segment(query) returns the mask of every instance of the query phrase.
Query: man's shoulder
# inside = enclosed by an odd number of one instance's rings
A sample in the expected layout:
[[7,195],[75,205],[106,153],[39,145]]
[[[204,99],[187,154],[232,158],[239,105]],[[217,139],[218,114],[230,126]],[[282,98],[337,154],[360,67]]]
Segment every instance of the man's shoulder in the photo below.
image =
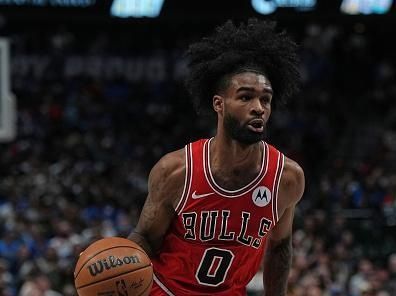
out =
[[197,145],[202,145],[208,140],[203,138],[190,143],[184,147],[180,149],[172,151],[166,154],[155,164],[150,173],[150,179],[160,180],[173,181],[177,183],[174,185],[184,184],[185,172],[186,167],[187,147]]
[[158,167],[164,170],[168,170],[172,171],[179,168],[185,168],[186,156],[186,147],[191,146],[198,145],[202,145],[209,139],[203,138],[202,138],[188,144],[184,147],[180,149],[172,151],[164,155],[157,163],[154,167],[154,168]]
[[165,187],[171,186],[175,186],[177,187],[181,186],[184,182],[186,164],[185,163],[185,148],[177,150],[168,153],[161,157],[161,158],[153,167],[150,171],[149,182],[153,182],[159,184],[164,184]]
[[270,149],[277,153],[283,154],[285,159],[284,170],[286,170],[290,172],[292,174],[296,173],[297,174],[302,173],[303,175],[303,170],[301,166],[294,160],[288,157],[279,149],[274,145],[266,141],[264,143],[268,145]]
[[284,191],[288,192],[288,195],[291,200],[289,201],[296,203],[300,200],[303,194],[305,186],[305,179],[304,172],[301,166],[295,161],[285,156],[285,161],[280,185]]
[[176,150],[168,153],[161,157],[159,161],[155,164],[152,170],[152,173],[158,171],[159,171],[163,174],[168,175],[173,172],[183,170],[185,167],[185,152],[183,147],[182,149]]
[[180,149],[166,154],[157,162],[151,170],[149,178],[149,194],[152,199],[174,207],[177,204],[178,200],[182,193],[184,184],[185,172],[185,162],[184,149]]
[[304,174],[302,167],[294,160],[290,158],[285,156],[284,170],[287,170],[291,174],[295,175],[294,174],[298,176],[299,175]]

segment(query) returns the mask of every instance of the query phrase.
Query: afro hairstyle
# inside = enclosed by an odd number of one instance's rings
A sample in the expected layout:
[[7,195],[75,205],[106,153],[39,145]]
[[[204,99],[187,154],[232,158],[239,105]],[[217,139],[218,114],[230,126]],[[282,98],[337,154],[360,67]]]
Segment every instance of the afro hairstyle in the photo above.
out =
[[242,69],[253,69],[266,75],[270,81],[274,92],[274,102],[284,104],[294,94],[298,91],[300,86],[299,61],[297,53],[298,46],[285,31],[277,31],[277,22],[259,20],[252,18],[246,22],[236,25],[230,20],[215,29],[213,34],[203,38],[199,41],[190,45],[186,53],[188,72],[185,82],[186,88],[192,97],[195,110],[199,113],[208,113],[212,108],[212,97],[227,86],[230,78],[234,74],[246,72]]

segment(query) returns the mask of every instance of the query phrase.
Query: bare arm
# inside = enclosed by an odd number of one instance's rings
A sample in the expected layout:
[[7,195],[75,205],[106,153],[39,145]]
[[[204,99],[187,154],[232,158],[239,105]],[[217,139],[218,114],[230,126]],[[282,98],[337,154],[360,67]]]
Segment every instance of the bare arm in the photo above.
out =
[[136,227],[128,237],[142,247],[150,257],[154,256],[160,247],[164,237],[175,215],[174,207],[181,195],[183,189],[185,172],[184,155],[183,149],[164,156],[154,167],[149,174],[148,189],[148,194]]
[[[267,296],[279,296],[286,295],[287,283],[288,276],[292,260],[292,251],[291,228],[289,232],[285,230],[284,235],[276,238],[270,236],[267,243],[267,247],[265,255],[264,270],[264,285],[266,293],[264,294]],[[288,209],[282,217],[283,221],[277,223],[284,223],[284,228],[293,218],[294,209]],[[281,226],[279,224],[275,227]]]
[[287,289],[287,281],[292,259],[292,230],[294,213],[297,202],[301,199],[304,189],[305,180],[302,169],[293,161],[287,159],[281,181],[278,198],[279,204],[280,219],[277,224],[272,230],[268,239],[265,256],[264,269],[264,284],[266,296],[282,296],[286,295]]

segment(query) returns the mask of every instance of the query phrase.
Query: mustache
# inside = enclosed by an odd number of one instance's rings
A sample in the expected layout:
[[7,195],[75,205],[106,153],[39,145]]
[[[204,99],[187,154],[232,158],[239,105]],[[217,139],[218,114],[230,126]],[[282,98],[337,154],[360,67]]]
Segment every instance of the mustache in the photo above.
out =
[[265,120],[261,117],[256,117],[249,119],[245,124],[245,125],[252,124],[260,124],[264,126],[266,126],[266,124]]

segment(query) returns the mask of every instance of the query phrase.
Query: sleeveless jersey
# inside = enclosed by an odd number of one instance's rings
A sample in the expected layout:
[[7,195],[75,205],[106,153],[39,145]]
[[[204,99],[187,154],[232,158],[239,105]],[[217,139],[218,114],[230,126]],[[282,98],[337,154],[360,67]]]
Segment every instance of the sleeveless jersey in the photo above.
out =
[[261,142],[263,146],[263,155],[259,174],[247,185],[237,190],[226,190],[217,184],[211,172],[210,163],[210,145],[211,139],[203,139],[186,145],[186,174],[184,188],[181,198],[176,208],[176,216],[164,238],[159,254],[152,259],[154,271],[154,284],[150,295],[246,295],[246,287],[259,268],[262,261],[266,240],[266,234],[278,223],[277,196],[281,176],[284,164],[284,155],[267,143]]

